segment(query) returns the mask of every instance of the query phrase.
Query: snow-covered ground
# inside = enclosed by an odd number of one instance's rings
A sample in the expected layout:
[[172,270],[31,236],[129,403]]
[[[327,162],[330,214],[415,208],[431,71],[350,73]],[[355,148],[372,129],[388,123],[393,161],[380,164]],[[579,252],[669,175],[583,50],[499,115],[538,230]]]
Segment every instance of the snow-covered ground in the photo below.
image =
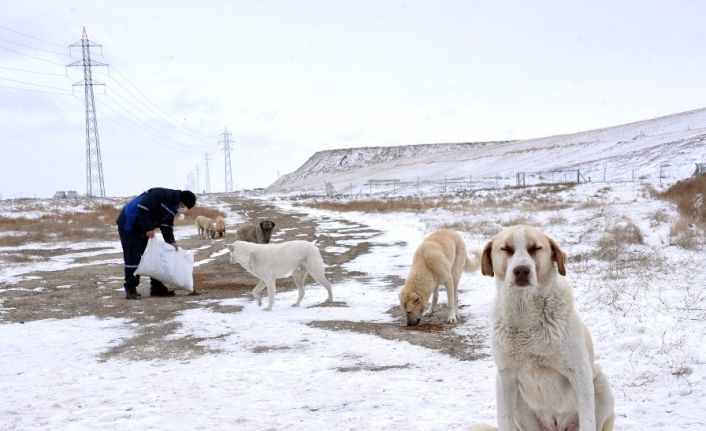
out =
[[[686,250],[675,245],[669,230],[677,215],[672,205],[652,199],[635,183],[609,185],[587,184],[543,196],[560,205],[532,206],[537,197],[524,189],[477,196],[419,213],[369,214],[354,212],[339,213],[297,206],[314,218],[328,217],[327,232],[346,219],[373,227],[383,234],[366,240],[374,244],[369,253],[345,264],[347,269],[368,273],[370,282],[344,281],[333,285],[334,298],[347,307],[310,307],[326,298],[323,287],[309,283],[301,308],[291,308],[297,291],[278,292],[273,312],[262,311],[248,298],[219,300],[219,304],[243,306],[241,312],[219,312],[205,306],[214,300],[195,297],[194,303],[204,305],[182,313],[173,320],[180,326],[171,338],[198,337],[210,353],[199,356],[137,361],[101,355],[140,330],[130,320],[87,317],[19,323],[2,322],[2,289],[8,288],[12,274],[0,273],[0,394],[0,429],[93,429],[392,430],[462,430],[477,422],[495,423],[494,366],[491,358],[464,362],[431,349],[366,334],[324,329],[306,324],[318,320],[393,322],[387,311],[397,303],[397,293],[382,280],[391,275],[405,277],[415,248],[426,234],[441,226],[458,226],[470,246],[480,247],[491,238],[487,232],[524,218],[541,225],[568,253],[567,277],[575,288],[576,305],[593,335],[597,358],[611,382],[616,401],[616,430],[706,430],[706,314],[706,280],[703,276],[706,258],[703,246]],[[461,277],[461,323],[443,328],[463,335],[487,329],[488,312],[494,295],[494,280],[476,273]],[[638,227],[644,240],[620,248],[617,260],[601,260],[593,253],[608,233],[628,222]],[[293,203],[273,196],[262,197],[286,209]],[[500,196],[516,203],[512,206],[486,204]],[[354,240],[335,244],[334,252],[356,245]]]

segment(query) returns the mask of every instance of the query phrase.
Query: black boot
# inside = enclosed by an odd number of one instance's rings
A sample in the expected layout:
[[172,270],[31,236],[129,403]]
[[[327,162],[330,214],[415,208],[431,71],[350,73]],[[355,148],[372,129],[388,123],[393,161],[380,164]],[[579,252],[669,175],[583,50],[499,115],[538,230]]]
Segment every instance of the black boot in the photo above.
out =
[[150,290],[150,296],[159,297],[170,297],[175,296],[175,292],[173,291],[168,290],[167,288],[163,286],[159,287],[155,287],[153,286]]
[[126,294],[126,299],[129,300],[137,300],[141,299],[141,294],[137,292],[136,287],[132,287],[127,289]]

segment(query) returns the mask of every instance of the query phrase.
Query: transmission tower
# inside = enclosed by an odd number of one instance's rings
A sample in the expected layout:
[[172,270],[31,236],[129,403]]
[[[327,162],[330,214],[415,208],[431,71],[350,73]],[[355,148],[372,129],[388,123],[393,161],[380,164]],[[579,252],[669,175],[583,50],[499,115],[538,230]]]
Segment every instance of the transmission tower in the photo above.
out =
[[76,48],[80,47],[82,50],[82,60],[71,63],[67,67],[79,67],[83,68],[84,76],[84,80],[73,84],[73,86],[84,86],[85,106],[86,154],[86,170],[87,192],[87,197],[105,197],[105,193],[102,164],[100,149],[98,126],[97,121],[93,88],[94,85],[105,85],[102,83],[94,82],[92,78],[92,66],[107,66],[107,64],[95,61],[91,59],[90,52],[90,47],[100,47],[101,45],[90,41],[87,36],[86,31],[84,26],[81,41],[70,45],[70,48]]
[[231,149],[231,133],[227,131],[227,127],[225,127],[222,135],[224,140],[218,142],[223,144],[223,148],[225,157],[225,192],[227,193],[233,191],[232,171],[230,153]]
[[205,153],[205,193],[210,193],[210,186],[209,167],[209,162],[208,153]]

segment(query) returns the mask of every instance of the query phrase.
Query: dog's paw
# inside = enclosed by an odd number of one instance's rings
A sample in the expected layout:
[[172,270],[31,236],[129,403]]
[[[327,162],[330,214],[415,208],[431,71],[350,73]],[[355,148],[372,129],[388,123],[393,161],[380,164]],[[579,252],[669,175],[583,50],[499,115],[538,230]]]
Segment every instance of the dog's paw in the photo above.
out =
[[299,305],[299,303],[295,303],[290,306],[292,307],[298,307]]
[[428,309],[422,313],[422,316],[426,317],[434,315],[433,314],[433,310],[429,309]]
[[448,323],[455,323],[457,322],[457,318],[456,315],[452,315],[448,317],[447,322]]

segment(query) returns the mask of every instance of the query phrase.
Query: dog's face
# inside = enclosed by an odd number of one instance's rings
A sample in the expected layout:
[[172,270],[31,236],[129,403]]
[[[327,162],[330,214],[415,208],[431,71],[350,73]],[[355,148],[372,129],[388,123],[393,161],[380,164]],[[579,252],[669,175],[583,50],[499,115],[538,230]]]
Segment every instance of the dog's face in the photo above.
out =
[[420,322],[422,314],[428,305],[426,300],[418,295],[417,293],[405,288],[400,291],[399,297],[402,310],[406,317],[407,321],[407,326],[417,326]]
[[554,275],[554,262],[559,274],[566,275],[565,268],[566,255],[559,247],[557,243],[542,232],[539,228],[525,225],[516,225],[504,229],[498,234],[485,246],[482,256],[481,266],[483,275],[495,276],[504,281],[505,286],[523,288],[545,284],[548,279]]
[[269,243],[269,241],[271,237],[272,232],[275,226],[274,222],[270,220],[265,220],[259,223],[264,236],[265,243]]

